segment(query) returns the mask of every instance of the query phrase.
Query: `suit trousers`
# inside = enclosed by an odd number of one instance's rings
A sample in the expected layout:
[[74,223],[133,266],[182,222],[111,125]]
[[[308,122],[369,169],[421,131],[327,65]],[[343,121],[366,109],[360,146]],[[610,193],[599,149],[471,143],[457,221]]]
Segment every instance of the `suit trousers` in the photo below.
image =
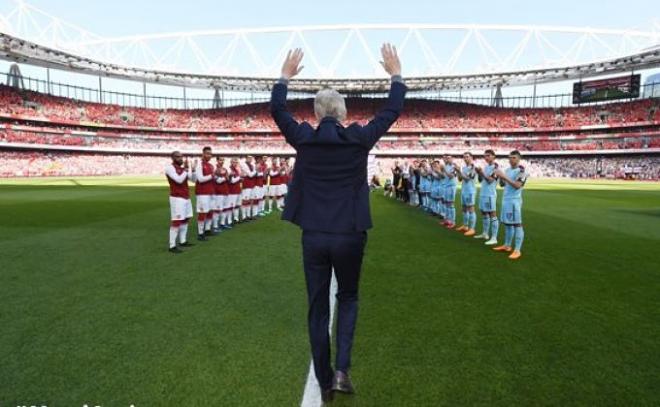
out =
[[351,363],[351,352],[358,310],[358,288],[364,250],[367,240],[367,232],[331,233],[303,230],[302,237],[303,259],[308,299],[308,328],[315,374],[322,389],[331,388],[334,373],[330,362],[331,356],[329,330],[330,307],[329,302],[329,295],[332,271],[334,269],[338,287],[336,297],[338,306],[337,313],[336,353],[335,368],[348,374]]

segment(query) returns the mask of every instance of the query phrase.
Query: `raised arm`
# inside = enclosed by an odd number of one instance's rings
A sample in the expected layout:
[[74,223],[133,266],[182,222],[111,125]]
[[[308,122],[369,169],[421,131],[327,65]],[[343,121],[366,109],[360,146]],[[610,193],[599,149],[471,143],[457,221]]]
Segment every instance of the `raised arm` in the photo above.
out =
[[380,111],[376,115],[363,129],[368,148],[372,148],[384,134],[385,134],[398,118],[403,108],[404,101],[407,88],[403,82],[401,74],[401,64],[395,47],[390,44],[384,44],[381,48],[382,61],[380,63],[391,78],[391,85],[387,101],[385,107]]
[[271,95],[270,112],[273,119],[288,143],[295,148],[300,139],[300,134],[299,132],[300,124],[295,120],[286,107],[286,102],[289,80],[300,72],[304,67],[299,65],[304,55],[300,48],[288,52],[286,58],[282,67],[281,76],[277,83],[273,87]]

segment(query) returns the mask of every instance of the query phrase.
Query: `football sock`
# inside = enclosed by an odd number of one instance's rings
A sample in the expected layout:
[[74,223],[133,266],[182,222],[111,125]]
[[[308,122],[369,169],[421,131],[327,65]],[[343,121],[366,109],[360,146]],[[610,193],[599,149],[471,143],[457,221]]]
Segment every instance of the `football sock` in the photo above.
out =
[[511,247],[512,242],[514,233],[514,226],[506,224],[505,227],[505,246],[510,247]]
[[203,234],[204,232],[205,221],[206,215],[205,213],[199,213],[198,216],[198,234]]
[[469,216],[469,225],[468,225],[470,229],[475,229],[476,225],[476,212],[468,212]]
[[180,225],[179,230],[179,243],[183,244],[187,242],[188,220],[185,221]]
[[515,227],[515,250],[520,252],[524,238],[524,231],[522,226],[518,226],[520,227]]
[[490,222],[492,230],[491,235],[490,233],[491,238],[497,238],[498,234],[499,226],[499,221],[497,217],[492,217],[491,219],[490,217]]
[[491,219],[488,215],[484,215],[482,218],[483,226],[483,230],[482,234],[489,235],[491,223]]
[[176,247],[176,241],[179,230],[179,227],[171,226],[170,225],[169,236],[169,247],[172,248]]

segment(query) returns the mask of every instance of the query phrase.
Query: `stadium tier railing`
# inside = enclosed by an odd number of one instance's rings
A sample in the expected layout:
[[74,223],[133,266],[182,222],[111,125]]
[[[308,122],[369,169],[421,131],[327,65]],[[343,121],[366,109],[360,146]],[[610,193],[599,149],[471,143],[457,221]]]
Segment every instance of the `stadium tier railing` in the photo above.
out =
[[[157,109],[212,109],[217,107],[226,108],[269,101],[269,94],[251,92],[245,97],[232,97],[216,99],[212,98],[197,98],[160,96],[150,95],[145,92],[139,93],[116,92],[99,88],[84,87],[70,84],[23,76],[22,79],[25,89],[45,94],[81,101],[93,103],[112,104],[127,107],[137,107]],[[552,108],[576,106],[573,102],[573,95],[569,93],[529,96],[512,96],[502,97],[498,102],[505,108]],[[423,99],[492,106],[496,103],[494,97],[462,95],[443,95],[440,91],[412,92],[411,96],[419,97]],[[640,86],[640,98],[656,98],[660,96],[660,83],[648,83]],[[6,73],[0,73],[0,82],[9,83],[10,75]],[[308,98],[310,94],[300,94],[292,93],[289,97],[294,99],[299,98]]]

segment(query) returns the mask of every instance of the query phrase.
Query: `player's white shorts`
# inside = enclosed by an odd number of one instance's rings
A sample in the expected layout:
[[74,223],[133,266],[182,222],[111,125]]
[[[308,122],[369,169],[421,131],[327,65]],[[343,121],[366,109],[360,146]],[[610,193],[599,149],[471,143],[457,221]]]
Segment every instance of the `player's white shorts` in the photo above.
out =
[[217,203],[217,210],[223,210],[227,209],[228,201],[228,195],[216,195]]
[[240,195],[236,194],[232,194],[227,196],[226,207],[227,209],[231,209],[235,207],[240,206]]
[[212,195],[211,202],[211,210],[221,210],[222,208],[222,196],[220,195]]
[[198,213],[209,213],[212,207],[212,195],[197,195],[196,198],[196,208]]
[[265,192],[265,187],[263,186],[257,186],[254,188],[255,192],[254,199],[260,200],[264,198]]
[[190,199],[187,199],[179,197],[174,197],[170,196],[169,198],[171,214],[171,220],[184,220],[193,217],[193,213],[192,206]]
[[279,189],[280,185],[269,185],[268,188],[268,196],[278,196],[279,194]]
[[244,201],[251,201],[253,198],[254,200],[254,188],[243,188],[241,194],[241,200]]
[[496,206],[497,196],[495,195],[480,195],[479,200],[479,207],[480,211],[485,212],[496,212]]
[[522,200],[514,199],[506,199],[508,200],[503,200],[502,205],[501,221],[506,224],[522,224],[522,216],[521,214]]
[[288,185],[286,184],[281,184],[279,190],[279,195],[282,196],[286,195],[288,191]]

